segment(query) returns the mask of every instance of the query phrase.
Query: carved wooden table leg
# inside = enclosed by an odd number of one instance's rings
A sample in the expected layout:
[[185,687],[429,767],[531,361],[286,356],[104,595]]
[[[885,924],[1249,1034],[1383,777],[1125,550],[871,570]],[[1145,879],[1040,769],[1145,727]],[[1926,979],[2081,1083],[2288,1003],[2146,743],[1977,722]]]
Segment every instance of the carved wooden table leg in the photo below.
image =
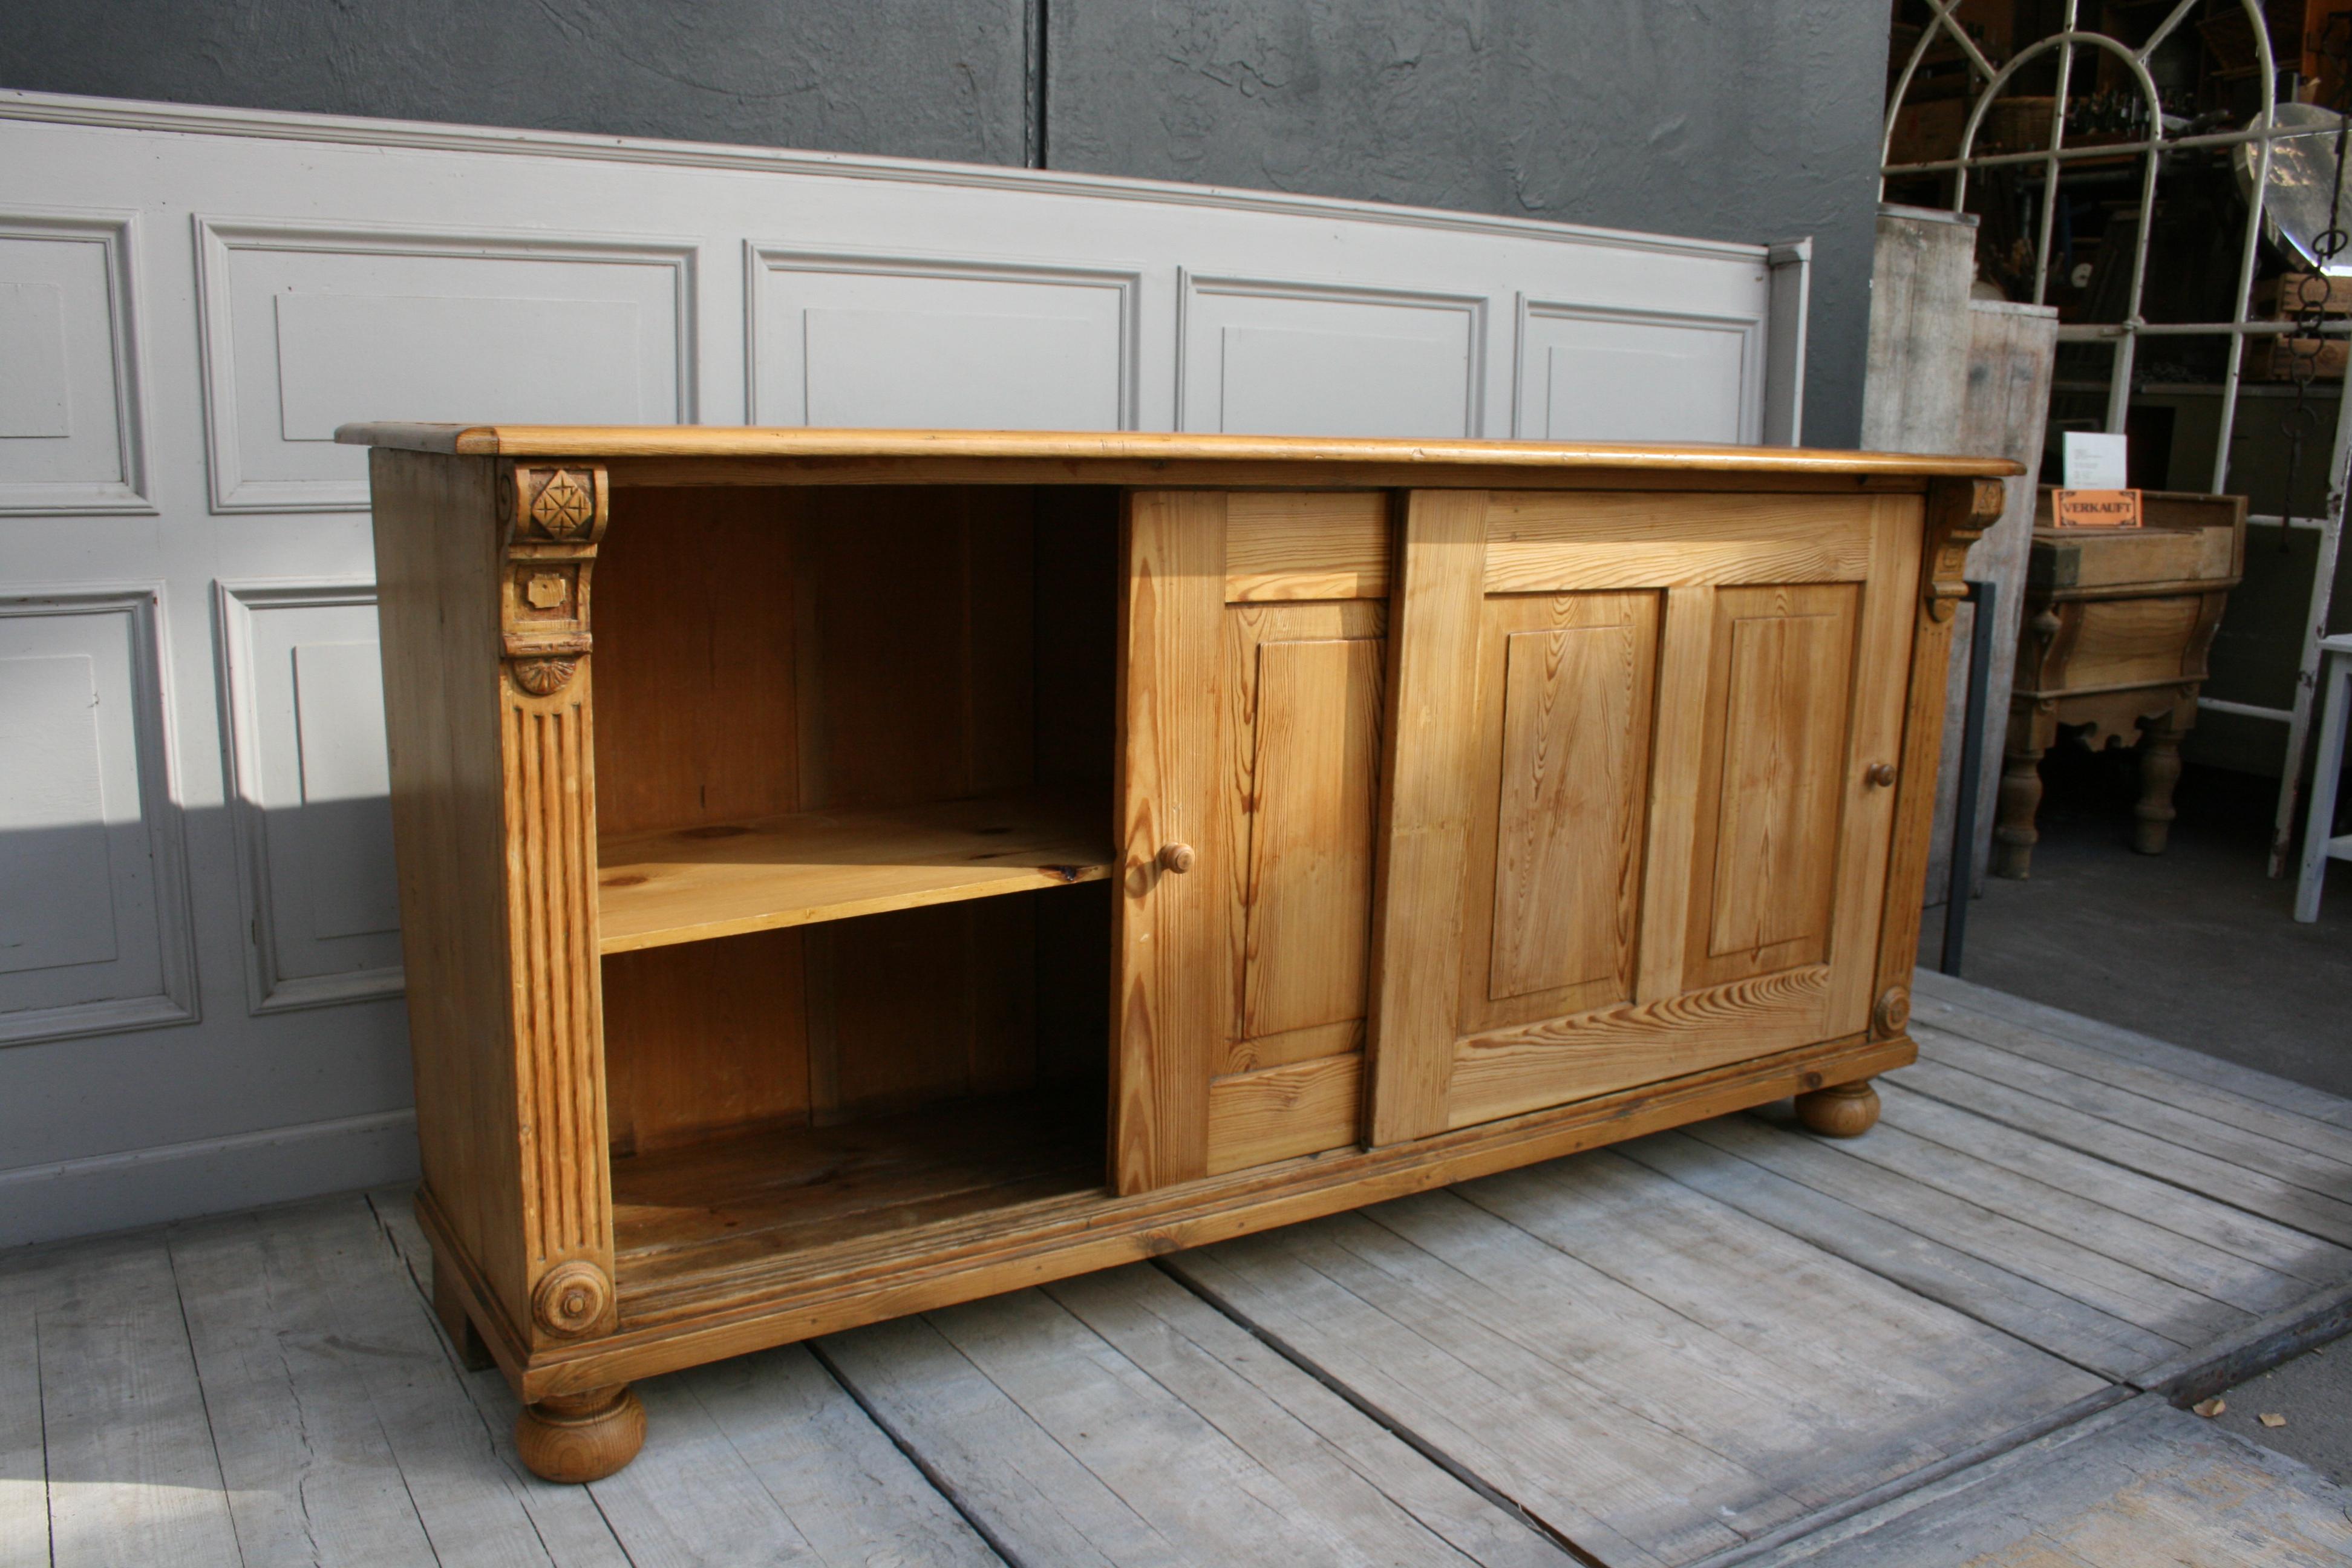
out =
[[1794,1103],[1800,1121],[1809,1130],[1826,1136],[1843,1138],[1858,1137],[1874,1127],[1880,1114],[1880,1100],[1870,1079],[1837,1085],[1797,1095]]
[[2007,752],[1998,795],[1998,812],[1990,865],[1992,875],[2023,880],[2030,876],[2031,857],[2039,836],[2034,824],[2042,788],[2038,768],[2043,752],[2034,750]]
[[1991,874],[2016,880],[2028,879],[2032,848],[2039,837],[2033,823],[2043,791],[2038,767],[2055,734],[2055,705],[2043,700],[2021,701],[2011,711],[2004,753],[1990,868]]
[[2177,711],[2148,721],[2138,747],[2141,792],[2135,807],[2134,849],[2142,854],[2156,855],[2166,852],[2169,827],[2176,815],[2172,802],[2181,766],[2178,750],[2184,727]]
[[641,1449],[646,1435],[646,1414],[634,1390],[625,1384],[579,1394],[559,1395],[525,1406],[517,1417],[513,1433],[521,1459],[534,1474],[554,1482],[584,1483],[608,1478],[628,1464]]

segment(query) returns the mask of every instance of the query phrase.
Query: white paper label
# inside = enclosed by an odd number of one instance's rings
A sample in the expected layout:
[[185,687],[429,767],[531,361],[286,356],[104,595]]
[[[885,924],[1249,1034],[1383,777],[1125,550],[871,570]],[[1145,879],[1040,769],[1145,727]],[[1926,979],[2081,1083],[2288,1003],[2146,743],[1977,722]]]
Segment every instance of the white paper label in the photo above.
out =
[[2128,488],[2126,435],[2067,431],[2063,436],[2064,487],[2070,489],[2120,489]]

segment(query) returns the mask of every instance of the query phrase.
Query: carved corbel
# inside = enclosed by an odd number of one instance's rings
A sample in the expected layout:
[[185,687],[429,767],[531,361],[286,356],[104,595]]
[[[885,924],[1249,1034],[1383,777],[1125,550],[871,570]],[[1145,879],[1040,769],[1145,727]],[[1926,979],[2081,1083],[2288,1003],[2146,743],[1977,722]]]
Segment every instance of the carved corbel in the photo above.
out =
[[1940,481],[1931,491],[1927,521],[1925,590],[1926,609],[1935,622],[1949,621],[1955,613],[1957,602],[1966,596],[1965,559],[1969,547],[2000,519],[2006,508],[2007,488],[2000,479],[1978,479]]
[[501,628],[507,669],[516,688],[532,698],[554,697],[568,686],[591,646],[589,605],[592,565],[609,515],[609,485],[605,469],[598,466],[542,467],[511,463],[501,465],[498,494],[505,538],[505,569],[501,592]]

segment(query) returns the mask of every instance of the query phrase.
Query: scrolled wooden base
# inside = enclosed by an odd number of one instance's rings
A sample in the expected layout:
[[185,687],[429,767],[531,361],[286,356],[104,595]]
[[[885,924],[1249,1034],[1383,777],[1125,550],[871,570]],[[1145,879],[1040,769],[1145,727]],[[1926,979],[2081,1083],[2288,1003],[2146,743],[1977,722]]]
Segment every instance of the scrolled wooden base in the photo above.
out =
[[1871,1082],[1867,1080],[1838,1085],[1798,1095],[1793,1102],[1800,1121],[1808,1130],[1825,1136],[1843,1138],[1858,1137],[1870,1130],[1879,1119],[1880,1099]]
[[555,1483],[587,1483],[609,1477],[626,1466],[638,1454],[646,1437],[646,1413],[634,1390],[625,1384],[574,1395],[558,1395],[524,1406],[515,1421],[514,1435],[521,1461],[534,1474]]

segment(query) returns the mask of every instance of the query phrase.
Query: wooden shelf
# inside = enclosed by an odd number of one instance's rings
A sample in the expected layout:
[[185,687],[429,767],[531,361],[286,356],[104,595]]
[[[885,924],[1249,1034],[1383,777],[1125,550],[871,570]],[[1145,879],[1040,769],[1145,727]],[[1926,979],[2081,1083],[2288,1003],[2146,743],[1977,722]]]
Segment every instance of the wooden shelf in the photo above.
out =
[[981,798],[887,809],[807,813],[742,823],[605,837],[598,842],[600,952],[609,953],[1107,879],[1111,858],[1102,799],[1039,794]]
[[930,1107],[820,1128],[804,1126],[740,1134],[612,1162],[615,1259],[625,1319],[652,1306],[675,1314],[713,1289],[722,1293],[748,1274],[773,1279],[836,1268],[845,1254],[922,1249],[939,1237],[1013,1210],[1101,1199],[1105,1193],[1103,1094],[1098,1086],[1044,1088],[1015,1094],[953,1100]]

